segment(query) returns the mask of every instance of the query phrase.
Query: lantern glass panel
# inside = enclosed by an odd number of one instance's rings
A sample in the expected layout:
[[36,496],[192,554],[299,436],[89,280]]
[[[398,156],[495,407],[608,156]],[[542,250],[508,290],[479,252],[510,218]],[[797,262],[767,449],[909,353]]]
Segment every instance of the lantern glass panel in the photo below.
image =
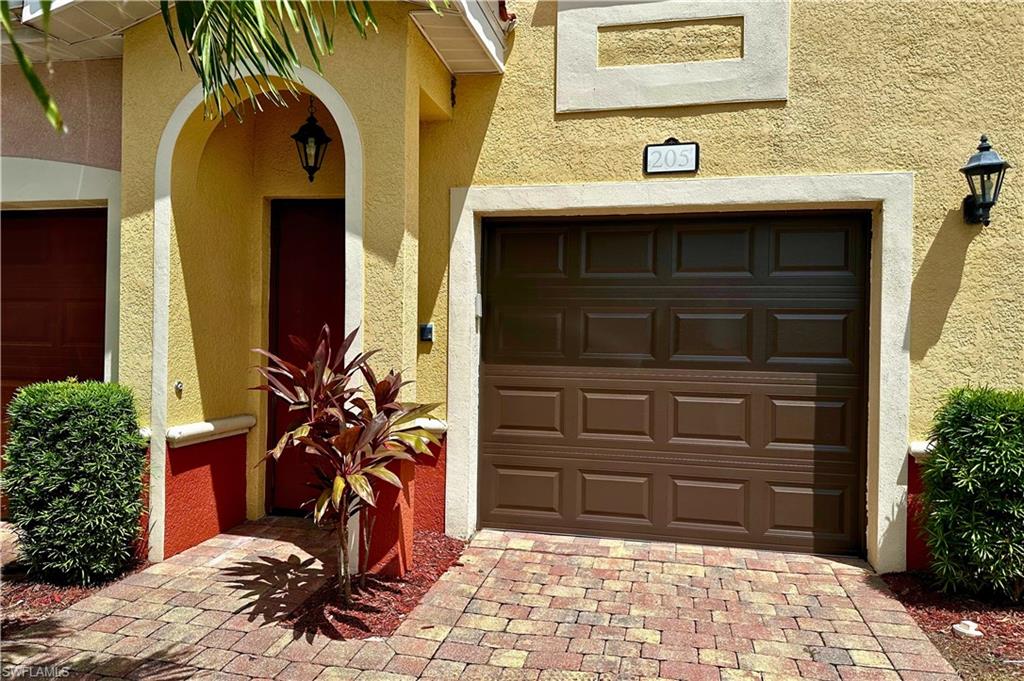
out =
[[998,171],[996,179],[995,186],[992,198],[993,204],[998,200],[1001,190],[1001,188],[1005,174],[1006,168],[1004,167]]
[[980,200],[980,196],[979,192],[978,187],[975,181],[975,176],[970,174],[966,174],[966,178],[968,182],[970,191],[972,196],[976,201]]

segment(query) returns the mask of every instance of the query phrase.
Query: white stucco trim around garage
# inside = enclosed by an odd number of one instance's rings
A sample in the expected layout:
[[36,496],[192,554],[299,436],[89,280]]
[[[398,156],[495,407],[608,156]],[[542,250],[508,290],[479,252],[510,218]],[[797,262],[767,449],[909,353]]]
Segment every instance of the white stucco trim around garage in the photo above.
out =
[[[160,139],[155,162],[153,281],[152,375],[150,433],[150,508],[149,561],[163,561],[165,526],[165,496],[166,454],[168,443],[168,377],[171,264],[172,205],[171,200],[172,163],[176,143],[190,116],[203,102],[202,86],[196,85],[182,99],[169,117]],[[345,289],[344,312],[346,329],[362,329],[364,279],[363,220],[364,166],[362,139],[355,118],[341,94],[323,77],[307,67],[301,67],[296,74],[299,84],[315,96],[329,112],[338,127],[345,158],[344,192],[345,228]],[[351,357],[361,352],[363,334],[359,331],[349,351]],[[351,532],[354,544],[359,532]],[[359,552],[354,552],[353,563],[357,561]]]
[[1,157],[0,162],[0,202],[6,207],[22,210],[105,206],[107,214],[104,318],[104,381],[115,382],[118,376],[119,292],[120,273],[121,175],[119,171],[84,165],[48,160],[18,157]]
[[[699,2],[651,2],[611,3],[600,0],[559,3],[557,18],[556,43],[556,109],[559,113],[616,109],[633,109],[685,105],[782,100],[788,97],[789,0],[703,0]],[[660,64],[635,64],[599,67],[600,28],[615,26],[639,26],[723,18],[742,17],[742,54],[740,58]]]
[[542,186],[503,186],[456,188],[451,191],[451,234],[449,276],[448,424],[446,496],[446,533],[465,538],[478,530],[479,380],[481,329],[476,300],[481,293],[481,219],[493,215],[612,215],[674,212],[865,208],[873,210],[870,281],[867,477],[867,559],[881,573],[905,568],[907,511],[906,466],[909,435],[909,315],[912,277],[913,181],[912,173],[867,173],[839,175],[743,177]]

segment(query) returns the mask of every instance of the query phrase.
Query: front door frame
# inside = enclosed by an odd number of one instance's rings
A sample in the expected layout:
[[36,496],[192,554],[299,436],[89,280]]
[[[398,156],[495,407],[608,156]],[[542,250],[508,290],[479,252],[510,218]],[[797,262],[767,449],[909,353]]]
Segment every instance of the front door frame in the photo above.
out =
[[830,175],[743,177],[540,186],[496,186],[451,189],[451,236],[449,268],[448,365],[459,370],[449,372],[446,501],[446,533],[469,538],[478,528],[479,369],[481,358],[481,221],[483,217],[504,216],[619,215],[653,213],[783,211],[803,209],[871,209],[873,214],[869,274],[870,279],[867,438],[867,559],[880,572],[905,569],[907,507],[906,498],[906,462],[909,439],[909,316],[912,274],[913,176],[912,172]]

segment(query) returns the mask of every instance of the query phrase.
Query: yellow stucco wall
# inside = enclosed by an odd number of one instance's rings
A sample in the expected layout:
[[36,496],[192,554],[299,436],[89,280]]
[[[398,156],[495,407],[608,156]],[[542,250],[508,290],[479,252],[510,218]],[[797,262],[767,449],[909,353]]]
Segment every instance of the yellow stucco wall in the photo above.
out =
[[[255,383],[253,347],[266,347],[269,291],[269,198],[344,197],[344,151],[335,122],[321,105],[317,116],[334,142],[314,183],[310,184],[299,168],[291,135],[306,116],[306,100],[284,110],[265,105],[263,112],[246,112],[243,123],[205,121],[197,108],[179,135],[173,156],[167,423],[171,426],[244,413],[256,414],[259,423],[249,436],[249,515],[258,517],[263,511],[263,470],[256,465],[265,449],[264,397],[246,389]],[[374,187],[364,206],[366,314],[364,324],[364,345],[383,348],[375,363],[382,368],[405,368],[413,377],[416,371],[418,146],[420,108],[424,105],[432,119],[448,115],[448,73],[407,18],[409,7],[394,4],[377,11],[382,33],[364,42],[349,34],[325,66],[325,77],[336,87],[357,119],[363,143],[364,187]],[[159,19],[129,30],[125,45],[125,173],[121,296],[122,382],[134,387],[145,419],[150,414],[153,275],[152,271],[154,178],[157,145],[168,118],[195,83],[190,72],[180,72]],[[171,388],[179,379],[185,386],[179,395]],[[341,24],[339,34],[351,28]]]
[[[324,60],[324,76],[346,100],[362,135],[364,168],[365,348],[382,348],[378,366],[403,368],[416,377],[416,399],[442,402],[446,399],[449,190],[458,186],[643,181],[642,146],[673,136],[702,143],[701,177],[911,171],[915,173],[914,275],[911,317],[911,434],[922,436],[944,390],[965,383],[1024,384],[1024,174],[1011,169],[990,228],[967,227],[960,219],[960,202],[967,188],[957,170],[985,131],[1009,160],[1024,167],[1024,3],[967,4],[955,1],[829,3],[795,0],[792,5],[788,101],[578,114],[554,114],[556,4],[515,2],[519,24],[510,39],[505,75],[459,76],[454,109],[449,102],[449,75],[406,16],[412,5],[379,3],[380,33],[362,41],[344,24],[337,29],[337,54]],[[279,118],[216,129],[195,120],[196,142],[185,135],[175,160],[174,215],[190,224],[187,234],[177,225],[173,236],[170,383],[180,378],[187,384],[180,400],[169,388],[169,425],[252,410],[262,417],[262,405],[242,389],[251,383],[248,349],[266,333],[258,314],[267,300],[262,197],[293,195],[294,151],[273,152],[269,142],[289,133],[301,111],[293,108]],[[124,65],[121,380],[136,389],[143,413],[148,414],[152,312],[153,177],[156,148],[170,114],[196,81],[189,70],[181,71],[158,18],[126,33]],[[436,325],[434,344],[416,343],[415,324],[430,321]],[[250,515],[262,510],[261,477],[250,479]],[[258,428],[250,438],[250,457],[258,455],[264,436]],[[995,45],[999,56],[978,61],[978,53]],[[641,41],[629,43],[630,56],[643,47]]]
[[[1024,172],[1024,41],[1024,4],[1017,2],[968,3],[933,0],[905,2],[821,2],[794,0],[791,6],[789,101],[555,115],[554,94],[556,4],[515,2],[518,20],[504,76],[460,76],[452,122],[431,124],[423,136],[421,154],[434,168],[422,181],[421,243],[446,243],[449,231],[449,186],[539,184],[644,180],[640,161],[643,145],[673,137],[701,142],[701,177],[914,171],[914,273],[911,314],[911,436],[923,437],[942,393],[955,385],[985,383],[1004,386],[1024,384]],[[958,171],[983,133],[987,132],[1000,153],[1019,168],[1010,170],[990,228],[967,226],[961,220],[960,203],[968,188]],[[420,300],[421,315],[432,313],[439,341],[419,361],[420,399],[444,399],[447,295],[445,253],[421,254],[421,292],[438,289],[433,300]]]

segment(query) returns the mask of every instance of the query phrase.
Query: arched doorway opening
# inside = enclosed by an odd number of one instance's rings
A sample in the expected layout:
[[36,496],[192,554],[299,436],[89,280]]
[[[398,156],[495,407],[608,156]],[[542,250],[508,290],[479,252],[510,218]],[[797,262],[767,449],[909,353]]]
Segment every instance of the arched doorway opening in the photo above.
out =
[[[346,330],[359,327],[362,315],[362,148],[353,117],[339,94],[322,77],[303,71],[303,100],[286,108],[246,105],[242,120],[204,121],[198,88],[181,101],[165,129],[157,157],[154,217],[154,289],[150,496],[150,559],[160,560],[242,520],[265,514],[268,482],[262,460],[274,421],[263,394],[245,389],[255,384],[253,347],[279,347],[289,334],[309,335],[303,325],[282,319],[281,309],[292,310],[317,290],[327,300],[312,301],[313,316]],[[312,96],[320,123],[333,141],[313,183],[299,165],[291,135],[305,119],[307,97]],[[303,481],[290,478],[284,499],[269,498],[271,507],[296,511]],[[179,438],[179,434],[206,431],[207,438]],[[331,258],[313,256],[331,250]]]

